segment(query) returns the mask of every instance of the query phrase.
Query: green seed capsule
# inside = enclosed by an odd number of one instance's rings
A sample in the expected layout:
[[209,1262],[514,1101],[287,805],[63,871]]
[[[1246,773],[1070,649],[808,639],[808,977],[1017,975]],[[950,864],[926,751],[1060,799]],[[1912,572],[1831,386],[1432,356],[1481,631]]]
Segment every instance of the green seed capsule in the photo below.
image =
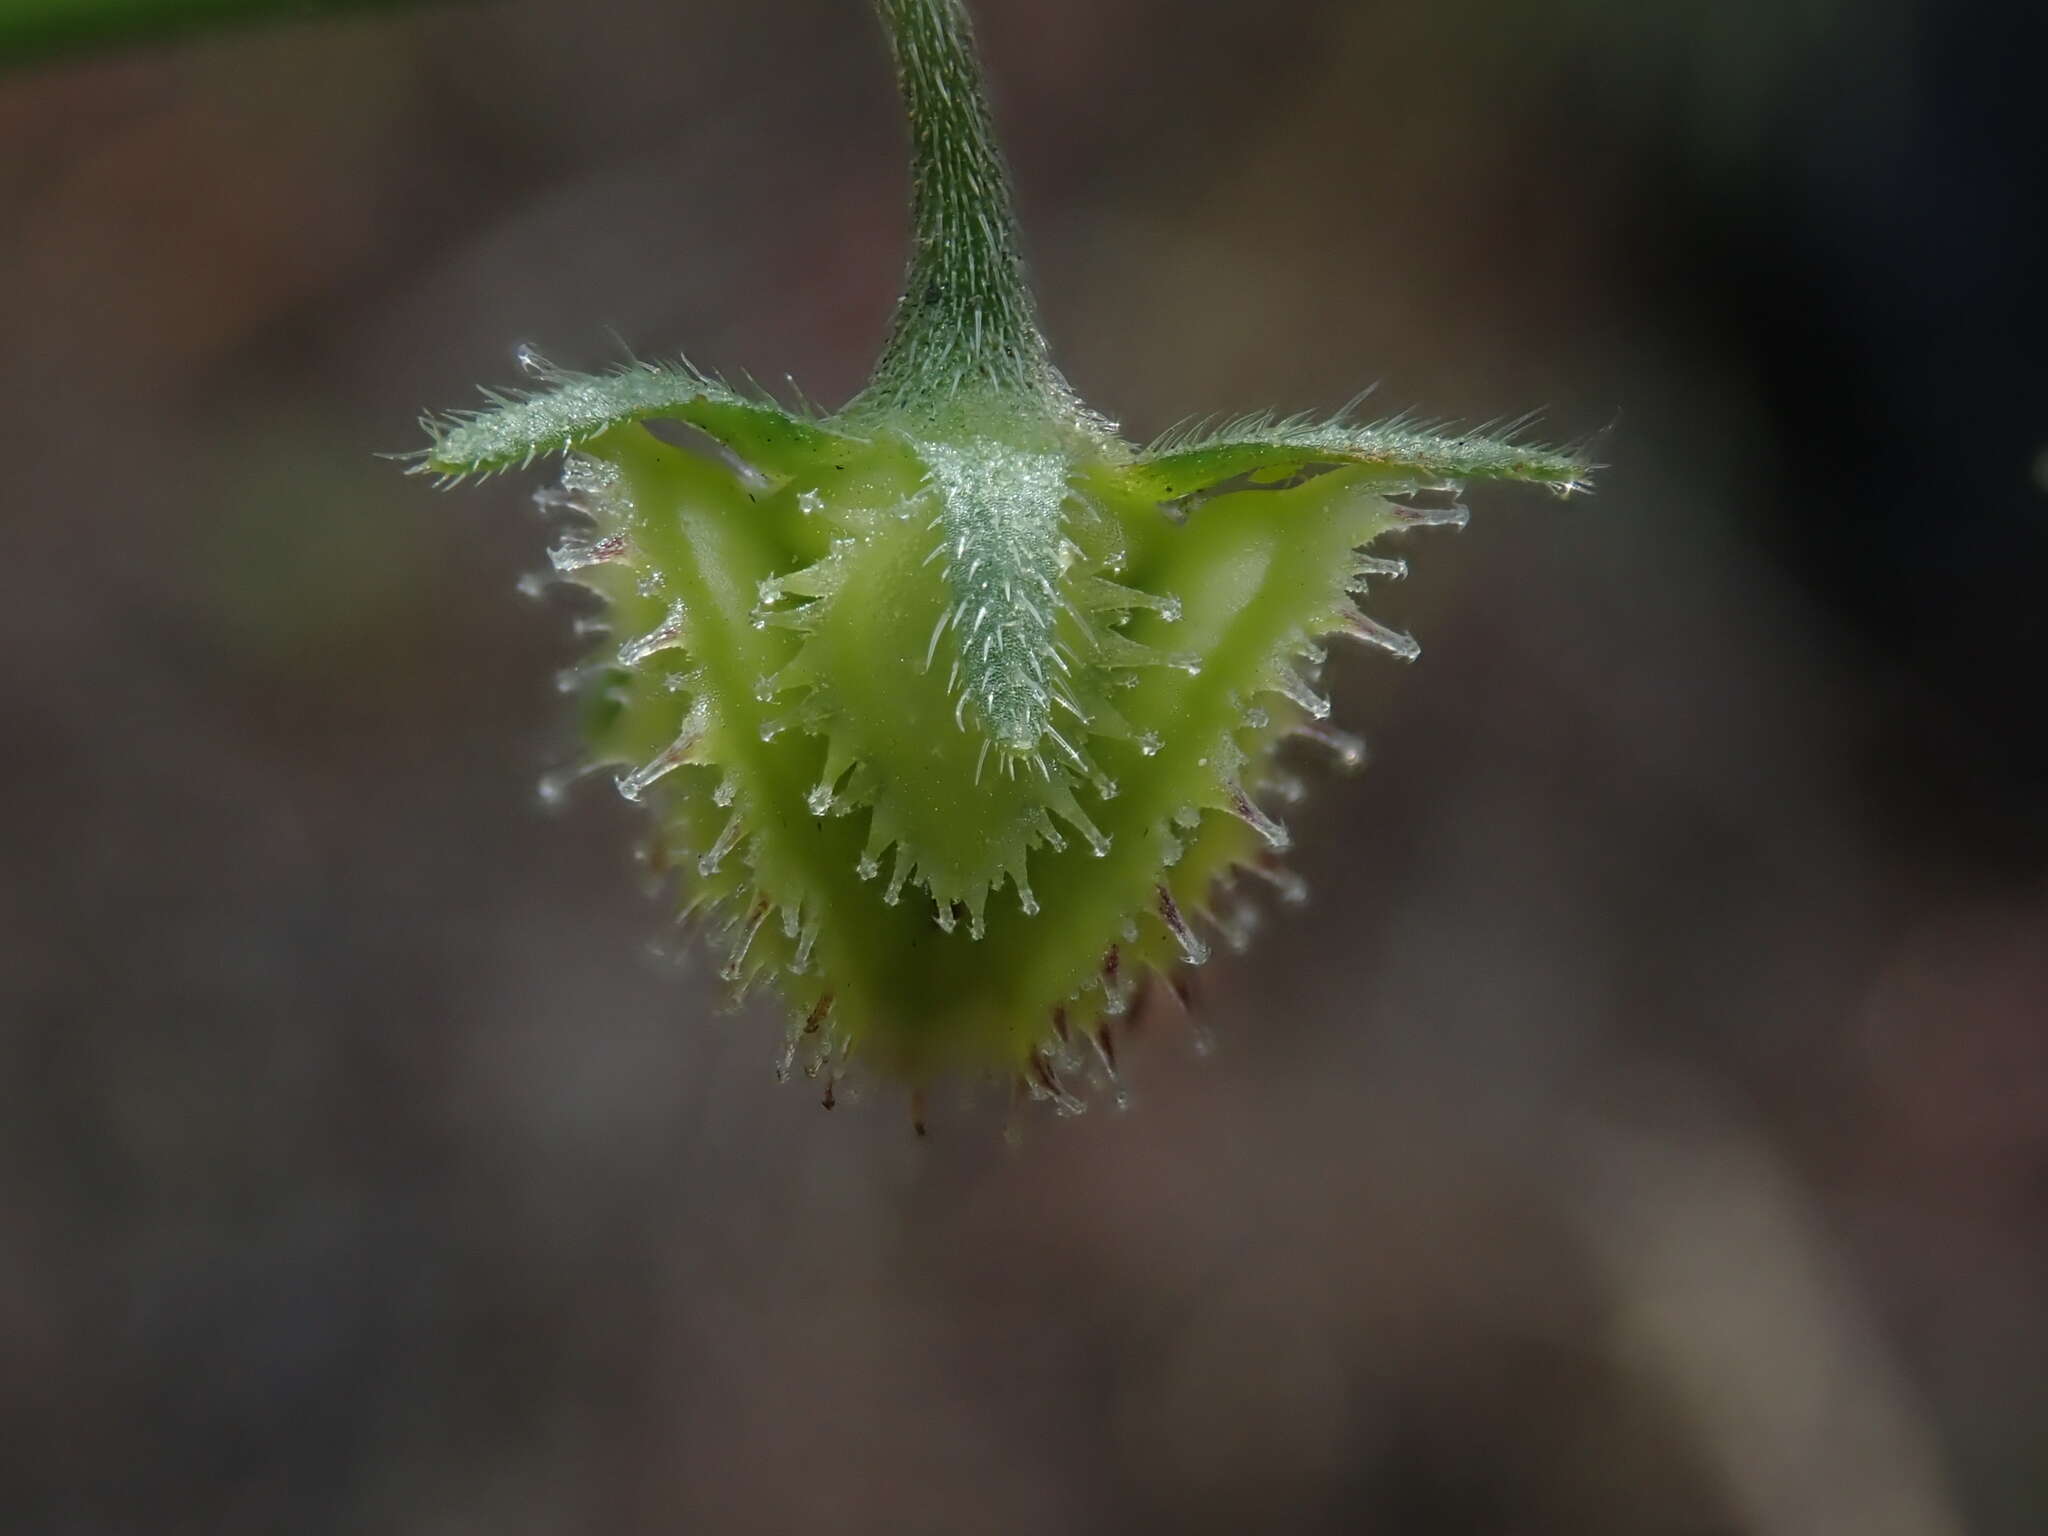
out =
[[[790,1056],[831,1080],[850,1063],[919,1088],[943,1074],[996,1075],[1071,1111],[1077,1073],[1114,1077],[1114,1025],[1147,981],[1208,958],[1207,932],[1241,941],[1251,909],[1218,893],[1251,870],[1297,900],[1300,885],[1275,862],[1288,834],[1265,805],[1296,786],[1273,765],[1284,738],[1310,736],[1352,766],[1362,749],[1328,726],[1314,676],[1331,633],[1410,659],[1416,643],[1359,610],[1366,584],[1406,569],[1364,549],[1385,533],[1464,519],[1451,497],[1466,480],[1509,478],[1575,491],[1588,473],[1580,458],[1491,437],[1261,415],[1139,449],[1079,402],[1049,361],[1017,253],[1008,189],[959,0],[882,0],[912,125],[915,249],[892,336],[870,384],[839,413],[815,418],[739,392],[683,364],[633,366],[603,377],[543,372],[539,390],[435,422],[419,469],[455,479],[564,455],[563,481],[543,499],[583,525],[550,553],[557,574],[605,600],[608,632],[576,675],[593,759],[655,817],[654,857],[723,945],[729,983],[773,988],[790,1003]],[[711,458],[656,438],[649,420],[686,422],[726,450]]]

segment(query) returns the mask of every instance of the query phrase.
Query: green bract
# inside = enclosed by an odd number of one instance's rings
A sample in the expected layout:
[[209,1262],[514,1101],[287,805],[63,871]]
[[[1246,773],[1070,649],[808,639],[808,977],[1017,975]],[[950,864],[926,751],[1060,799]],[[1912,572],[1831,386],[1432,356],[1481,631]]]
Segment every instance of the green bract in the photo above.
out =
[[[915,248],[891,340],[869,386],[837,414],[812,417],[730,388],[684,364],[635,365],[602,377],[546,374],[537,392],[431,424],[421,469],[453,479],[565,454],[563,484],[542,497],[589,525],[550,553],[556,570],[606,601],[610,628],[583,682],[591,754],[657,816],[657,857],[680,872],[685,909],[718,922],[735,986],[769,980],[793,1004],[791,1049],[835,1076],[849,1058],[919,1089],[939,1073],[1001,1074],[1072,1110],[1081,1039],[1098,1047],[1093,1071],[1114,1078],[1112,1025],[1148,978],[1207,958],[1206,931],[1235,933],[1233,883],[1249,871],[1294,894],[1277,860],[1288,834],[1261,806],[1283,738],[1307,735],[1355,763],[1359,745],[1330,728],[1313,680],[1331,633],[1410,658],[1417,647],[1358,608],[1369,583],[1402,574],[1401,562],[1363,552],[1384,533],[1465,520],[1453,498],[1465,480],[1511,478],[1572,492],[1587,473],[1579,458],[1491,437],[1261,415],[1137,449],[1079,401],[1049,361],[1019,261],[1007,187],[959,0],[877,0],[894,45],[913,137]],[[693,452],[647,430],[654,419],[693,427],[721,452]]]

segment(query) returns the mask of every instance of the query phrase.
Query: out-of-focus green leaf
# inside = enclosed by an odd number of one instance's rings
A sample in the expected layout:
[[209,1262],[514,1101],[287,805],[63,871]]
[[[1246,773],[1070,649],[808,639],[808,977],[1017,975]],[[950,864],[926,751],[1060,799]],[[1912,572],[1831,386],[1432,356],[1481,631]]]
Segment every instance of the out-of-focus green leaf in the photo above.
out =
[[0,0],[0,69],[15,67],[48,55],[118,47],[231,24],[303,19],[374,8],[397,7],[417,0]]

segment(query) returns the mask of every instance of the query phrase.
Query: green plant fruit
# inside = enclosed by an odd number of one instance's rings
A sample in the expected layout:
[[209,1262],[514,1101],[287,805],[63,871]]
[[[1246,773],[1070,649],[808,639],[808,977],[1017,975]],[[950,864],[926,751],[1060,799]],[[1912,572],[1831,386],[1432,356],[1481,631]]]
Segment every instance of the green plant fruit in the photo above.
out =
[[[544,373],[535,391],[431,423],[418,468],[452,479],[564,455],[564,479],[542,499],[583,526],[550,553],[556,573],[600,596],[609,618],[580,685],[591,759],[653,813],[655,861],[678,876],[683,910],[716,927],[735,989],[767,984],[790,1003],[789,1060],[832,1080],[851,1063],[919,1090],[942,1075],[995,1075],[1071,1111],[1086,1080],[1115,1081],[1115,1025],[1148,980],[1206,960],[1212,935],[1241,938],[1249,879],[1295,897],[1299,885],[1278,862],[1289,834],[1267,809],[1283,741],[1306,736],[1353,765],[1360,747],[1329,727],[1315,677],[1331,635],[1411,658],[1417,647],[1358,606],[1371,584],[1401,575],[1402,562],[1367,551],[1383,534],[1465,520],[1455,495],[1472,479],[1530,480],[1566,494],[1586,483],[1582,458],[1483,435],[1261,415],[1138,448],[1080,402],[1049,361],[1018,257],[1008,191],[958,0],[877,0],[895,48],[913,139],[915,248],[893,335],[870,385],[838,413],[812,416],[733,389],[685,364],[636,364],[602,377]],[[663,420],[694,429],[696,448],[648,430]]]

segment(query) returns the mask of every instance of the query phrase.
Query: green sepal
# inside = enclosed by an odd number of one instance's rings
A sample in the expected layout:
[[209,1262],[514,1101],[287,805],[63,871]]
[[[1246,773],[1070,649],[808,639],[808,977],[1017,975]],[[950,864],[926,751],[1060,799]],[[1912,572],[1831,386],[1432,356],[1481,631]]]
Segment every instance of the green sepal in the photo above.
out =
[[488,393],[486,408],[424,419],[431,443],[414,465],[414,471],[457,479],[530,466],[535,460],[574,449],[623,424],[652,419],[675,420],[700,430],[767,475],[785,474],[792,464],[830,454],[851,439],[763,397],[748,396],[681,361],[673,363],[635,362],[604,374],[567,373],[536,363],[547,383],[527,393]]
[[1354,466],[1375,471],[1384,489],[1396,493],[1474,481],[1505,480],[1544,485],[1564,495],[1586,488],[1590,467],[1580,454],[1522,443],[1511,434],[1430,431],[1399,419],[1368,426],[1337,420],[1262,415],[1165,437],[1135,457],[1131,478],[1132,488],[1161,502],[1201,494],[1241,477],[1276,480],[1319,466]]

